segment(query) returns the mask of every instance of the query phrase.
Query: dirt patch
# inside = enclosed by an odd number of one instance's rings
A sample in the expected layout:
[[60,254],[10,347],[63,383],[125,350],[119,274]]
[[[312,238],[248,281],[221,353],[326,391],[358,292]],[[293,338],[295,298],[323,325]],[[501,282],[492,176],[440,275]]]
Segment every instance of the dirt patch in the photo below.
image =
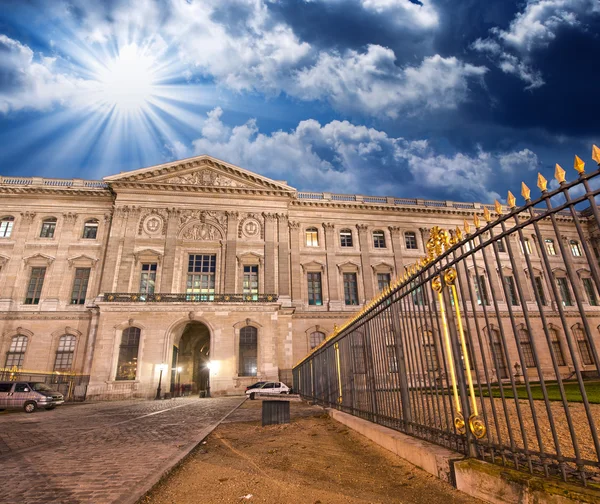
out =
[[300,403],[291,403],[291,424],[260,427],[260,401],[247,401],[228,422],[218,427],[191,457],[140,502],[147,504],[235,503],[248,502],[280,504],[395,503],[481,503],[476,499],[470,498],[329,418],[321,409]]

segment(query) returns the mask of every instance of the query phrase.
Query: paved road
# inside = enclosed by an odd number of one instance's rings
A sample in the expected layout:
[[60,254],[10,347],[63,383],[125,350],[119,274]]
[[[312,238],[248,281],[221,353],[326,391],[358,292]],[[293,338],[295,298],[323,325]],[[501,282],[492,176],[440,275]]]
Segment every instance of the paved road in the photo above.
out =
[[0,412],[0,503],[15,504],[46,504],[50,502],[64,504],[92,503],[96,504],[113,503],[125,504],[133,502],[170,467],[202,439],[227,415],[245,399],[237,397],[208,399],[184,398],[162,401],[138,401],[69,405],[50,411],[38,411],[30,415],[20,412]]

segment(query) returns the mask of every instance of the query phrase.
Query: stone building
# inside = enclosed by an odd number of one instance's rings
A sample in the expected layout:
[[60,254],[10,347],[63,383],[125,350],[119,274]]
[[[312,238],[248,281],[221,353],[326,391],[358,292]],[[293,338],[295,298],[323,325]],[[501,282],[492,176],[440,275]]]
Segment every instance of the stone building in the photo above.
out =
[[[428,230],[435,225],[451,229],[483,211],[481,204],[305,192],[205,155],[106,177],[103,181],[48,179],[36,177],[1,177],[0,187],[0,367],[40,372],[72,372],[90,376],[88,395],[138,390],[142,395],[152,395],[161,376],[165,391],[177,381],[195,390],[209,389],[214,394],[236,394],[258,379],[291,382],[291,367],[335,328],[411,264],[423,257]],[[549,229],[545,246],[550,254],[554,278],[548,278],[541,266],[536,271],[536,286],[527,284],[523,254],[530,254],[533,264],[540,264],[539,244],[532,238],[522,244],[510,237],[518,269],[512,272],[507,252],[499,251],[506,262],[491,278],[471,279],[478,305],[487,302],[499,283],[519,274],[525,287],[524,303],[534,302],[533,288],[543,295],[551,321],[556,315],[549,282],[557,282],[565,311],[580,315],[572,300],[575,289],[584,301],[589,320],[599,338],[600,313],[597,289],[590,277],[590,264],[583,253],[577,230],[568,214],[559,216],[560,238]],[[572,357],[567,354],[559,322],[553,323],[558,349],[562,349],[565,376],[572,372]],[[584,218],[587,245],[598,255],[600,240],[597,229]],[[561,243],[579,276],[576,283],[565,280]],[[591,342],[581,340],[577,353],[584,369],[591,364],[585,348]],[[514,355],[506,355],[506,369],[498,370],[499,377],[510,371]],[[509,302],[519,308],[513,300],[497,299],[502,308]],[[493,346],[495,328],[486,328]],[[542,357],[544,366],[550,366],[549,359]]]

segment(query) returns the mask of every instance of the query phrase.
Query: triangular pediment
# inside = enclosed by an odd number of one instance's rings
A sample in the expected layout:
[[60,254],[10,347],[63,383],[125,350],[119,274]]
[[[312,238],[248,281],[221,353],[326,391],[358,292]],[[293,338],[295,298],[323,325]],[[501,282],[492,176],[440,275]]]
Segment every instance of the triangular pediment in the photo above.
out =
[[247,190],[264,190],[295,193],[295,189],[280,181],[276,181],[236,166],[206,155],[196,157],[122,173],[104,178],[103,180],[110,184],[128,184],[159,185],[166,188],[173,187],[219,188]]

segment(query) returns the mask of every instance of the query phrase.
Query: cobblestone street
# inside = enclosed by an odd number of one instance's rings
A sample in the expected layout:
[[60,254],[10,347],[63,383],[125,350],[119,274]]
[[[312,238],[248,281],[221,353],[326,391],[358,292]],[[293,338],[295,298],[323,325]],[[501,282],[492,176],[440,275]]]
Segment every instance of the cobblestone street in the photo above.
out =
[[129,401],[105,403],[67,405],[51,411],[38,411],[29,415],[22,412],[0,412],[0,464],[3,482],[0,494],[0,503],[39,504],[53,502],[64,504],[87,503],[132,503],[176,461],[210,432],[219,422],[242,402],[242,397],[205,399],[185,398],[163,401]]

